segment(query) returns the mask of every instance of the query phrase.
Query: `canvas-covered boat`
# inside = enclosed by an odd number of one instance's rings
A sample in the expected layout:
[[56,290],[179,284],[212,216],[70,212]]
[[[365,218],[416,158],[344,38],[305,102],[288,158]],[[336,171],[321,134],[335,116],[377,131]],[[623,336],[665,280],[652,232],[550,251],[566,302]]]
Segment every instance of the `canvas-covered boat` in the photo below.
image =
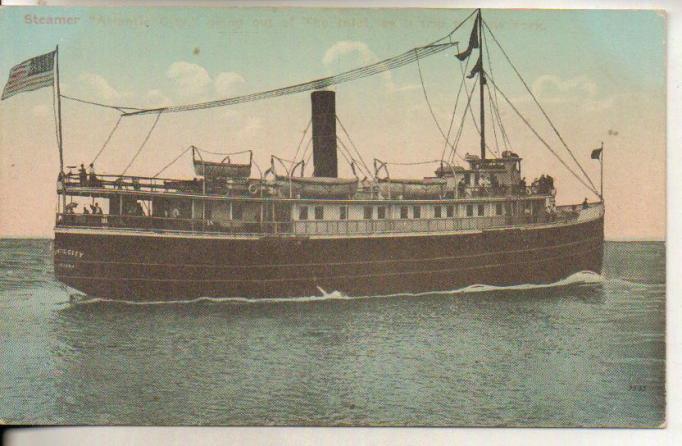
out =
[[277,183],[283,195],[300,198],[350,198],[355,194],[358,188],[358,178],[318,177],[291,177],[277,176]]
[[[251,175],[252,159],[252,151],[241,152],[225,156],[220,162],[206,161],[201,158],[200,152],[196,147],[192,147],[194,171],[197,176],[202,176],[208,178],[247,178]],[[231,156],[242,153],[249,153],[249,163],[239,163],[231,162]]]
[[378,179],[380,192],[383,197],[388,198],[423,199],[432,199],[445,198],[447,191],[447,181],[443,178],[427,178],[421,179],[399,178],[386,178],[382,179]]

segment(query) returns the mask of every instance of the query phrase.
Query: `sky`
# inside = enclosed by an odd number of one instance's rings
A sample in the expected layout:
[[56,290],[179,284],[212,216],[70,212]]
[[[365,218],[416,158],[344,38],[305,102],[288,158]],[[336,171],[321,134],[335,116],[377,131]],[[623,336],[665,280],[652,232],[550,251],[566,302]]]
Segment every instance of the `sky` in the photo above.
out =
[[[0,37],[3,43],[0,61],[0,82],[5,82],[11,66],[59,47],[60,86],[64,95],[110,104],[143,107],[194,103],[276,88],[330,75],[390,57],[446,36],[471,10],[445,9],[396,9],[210,8],[206,9],[84,8],[4,8],[0,10]],[[590,159],[590,151],[605,142],[606,239],[664,240],[665,234],[665,18],[654,11],[484,10],[484,18],[578,160],[599,188],[599,162]],[[424,90],[415,64],[373,77],[337,86],[337,115],[369,165],[373,158],[402,163],[440,159],[445,144],[424,99],[425,90],[439,125],[447,130],[463,72],[454,48],[420,61]],[[258,165],[269,166],[270,154],[292,158],[310,118],[309,92],[223,108],[162,115],[151,137],[130,168],[130,174],[153,175],[190,145],[222,153],[252,148]],[[56,205],[55,181],[59,166],[51,88],[17,95],[0,103],[0,186],[4,193],[0,205],[0,237],[51,237]],[[523,173],[529,180],[547,172],[556,178],[559,204],[596,198],[570,174],[499,97],[501,118],[514,151],[524,158]],[[116,111],[62,100],[63,138],[65,165],[91,162],[119,117]],[[565,162],[578,170],[500,51],[487,36],[492,63],[488,70],[495,82]],[[155,116],[125,117],[95,165],[99,173],[120,173],[137,151]],[[457,153],[478,153],[478,135],[467,118]],[[392,177],[432,175],[434,165],[391,166]],[[187,155],[164,172],[164,176],[192,177],[191,159]],[[36,19],[61,16],[74,18],[69,25],[36,24]],[[466,46],[471,28],[471,20],[452,36]],[[457,129],[466,98],[461,95],[454,121]],[[351,174],[340,155],[340,175]],[[495,148],[495,139],[488,124],[488,142]]]

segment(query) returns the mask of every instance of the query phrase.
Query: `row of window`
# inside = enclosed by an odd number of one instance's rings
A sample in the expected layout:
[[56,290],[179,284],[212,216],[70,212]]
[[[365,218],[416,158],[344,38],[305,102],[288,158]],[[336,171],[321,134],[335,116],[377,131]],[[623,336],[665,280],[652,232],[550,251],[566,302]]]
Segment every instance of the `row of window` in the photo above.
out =
[[[455,205],[449,205],[445,206],[434,206],[434,218],[451,218],[455,216]],[[363,218],[366,220],[374,219],[375,206],[363,206]],[[313,206],[314,220],[323,220],[325,207],[321,206]],[[299,220],[309,220],[309,206],[299,206]],[[387,212],[385,206],[376,206],[376,219],[386,219]],[[348,220],[348,206],[339,206],[339,220]],[[401,206],[399,211],[400,213],[400,219],[409,219],[409,206]],[[421,218],[421,206],[416,205],[412,206],[412,218],[417,219]],[[476,205],[476,212],[477,216],[484,216],[485,208],[483,204]],[[466,215],[469,217],[474,216],[474,205],[468,204],[466,207]],[[503,204],[497,203],[495,207],[495,215],[499,216],[503,214]],[[445,208],[445,216],[442,209]]]

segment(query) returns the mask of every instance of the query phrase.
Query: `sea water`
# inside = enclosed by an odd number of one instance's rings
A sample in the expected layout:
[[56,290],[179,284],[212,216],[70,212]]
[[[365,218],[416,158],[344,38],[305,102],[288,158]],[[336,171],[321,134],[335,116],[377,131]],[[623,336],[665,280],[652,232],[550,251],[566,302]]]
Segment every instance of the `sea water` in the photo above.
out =
[[665,247],[663,243],[606,243],[603,275],[582,272],[550,286],[521,285],[507,288],[489,287],[482,284],[448,292],[407,295],[349,297],[336,290],[320,290],[319,296],[303,296],[295,300],[205,299],[169,304],[118,303],[95,298],[72,303],[68,291],[53,279],[50,240],[0,240],[0,418],[7,423],[217,425],[597,426],[658,426],[665,420]]

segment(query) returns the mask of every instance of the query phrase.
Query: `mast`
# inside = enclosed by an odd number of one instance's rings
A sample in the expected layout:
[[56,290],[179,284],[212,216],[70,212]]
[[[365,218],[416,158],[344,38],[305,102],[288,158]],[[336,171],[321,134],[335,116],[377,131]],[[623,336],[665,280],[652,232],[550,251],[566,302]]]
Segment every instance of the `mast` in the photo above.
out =
[[481,140],[480,144],[481,160],[485,160],[486,156],[485,131],[485,113],[484,96],[485,74],[483,68],[483,39],[482,16],[482,12],[479,8],[478,19],[479,49],[479,59],[477,64],[480,68],[479,75],[480,114],[480,132]]

